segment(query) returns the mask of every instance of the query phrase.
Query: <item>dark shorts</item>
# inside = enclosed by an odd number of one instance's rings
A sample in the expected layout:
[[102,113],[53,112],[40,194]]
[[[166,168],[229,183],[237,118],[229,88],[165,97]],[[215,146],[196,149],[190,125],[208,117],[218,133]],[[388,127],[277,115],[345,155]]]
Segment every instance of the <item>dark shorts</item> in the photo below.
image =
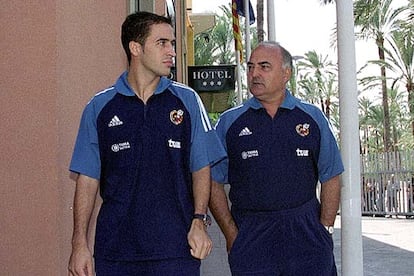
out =
[[95,259],[95,268],[97,276],[169,276],[173,276],[177,275],[188,276],[196,276],[200,275],[200,261],[193,258],[179,258],[177,259],[171,259],[151,261],[128,262],[107,260],[99,259]]
[[333,239],[319,220],[319,203],[314,199],[297,208],[272,212],[258,212],[243,214],[238,217],[239,232],[229,255],[229,263],[233,276],[249,275],[278,276],[295,276],[299,275],[320,276],[330,276],[337,275],[333,252]]

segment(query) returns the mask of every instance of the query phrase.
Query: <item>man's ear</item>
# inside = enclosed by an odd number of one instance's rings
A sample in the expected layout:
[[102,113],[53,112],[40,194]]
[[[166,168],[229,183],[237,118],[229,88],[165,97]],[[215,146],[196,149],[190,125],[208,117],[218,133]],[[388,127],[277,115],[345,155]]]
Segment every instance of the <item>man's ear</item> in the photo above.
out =
[[292,69],[290,68],[286,68],[284,74],[284,78],[285,82],[288,82],[290,80],[292,73]]
[[142,52],[142,48],[141,44],[138,44],[140,43],[134,41],[130,41],[129,44],[129,48],[131,53],[132,54],[130,55],[137,56]]

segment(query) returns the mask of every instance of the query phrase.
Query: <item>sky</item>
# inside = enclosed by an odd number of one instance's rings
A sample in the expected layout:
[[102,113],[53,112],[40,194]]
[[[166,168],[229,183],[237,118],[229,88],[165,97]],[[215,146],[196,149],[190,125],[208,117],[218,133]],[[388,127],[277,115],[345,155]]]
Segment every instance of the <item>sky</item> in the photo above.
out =
[[[317,50],[317,52],[335,54],[329,47],[330,35],[335,25],[335,5],[323,6],[319,5],[319,0],[274,0],[275,10],[276,40],[290,52],[293,56],[297,55],[301,55],[310,50]],[[193,0],[193,12],[215,12],[215,9],[221,5],[229,3],[231,0]],[[256,0],[251,0],[254,10],[256,10]],[[267,30],[267,23],[265,23],[264,29]]]
[[[337,62],[337,53],[335,48],[330,46],[332,33],[336,23],[336,7],[334,4],[326,5],[321,5],[321,0],[274,0],[275,12],[275,18],[276,40],[290,52],[294,56],[302,56],[309,51],[314,50],[323,56],[328,55],[333,62]],[[374,41],[356,41],[356,62],[357,70],[369,60],[377,59],[377,50]],[[230,4],[231,0],[193,0],[193,13],[197,13],[210,12],[214,13],[218,11],[218,6]],[[252,5],[254,10],[256,10],[256,0],[251,0]],[[401,4],[405,0],[395,0],[394,2]],[[268,29],[265,23],[264,30]]]

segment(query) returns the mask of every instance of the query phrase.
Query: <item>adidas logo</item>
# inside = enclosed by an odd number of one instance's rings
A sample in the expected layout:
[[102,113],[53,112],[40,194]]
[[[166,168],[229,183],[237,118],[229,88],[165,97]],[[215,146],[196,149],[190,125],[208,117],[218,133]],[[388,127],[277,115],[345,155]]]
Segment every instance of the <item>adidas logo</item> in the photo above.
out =
[[113,127],[118,126],[123,124],[123,122],[118,118],[119,117],[115,115],[111,120],[108,125],[108,127]]
[[249,127],[245,127],[239,134],[239,138],[241,136],[252,135],[252,132],[247,128]]

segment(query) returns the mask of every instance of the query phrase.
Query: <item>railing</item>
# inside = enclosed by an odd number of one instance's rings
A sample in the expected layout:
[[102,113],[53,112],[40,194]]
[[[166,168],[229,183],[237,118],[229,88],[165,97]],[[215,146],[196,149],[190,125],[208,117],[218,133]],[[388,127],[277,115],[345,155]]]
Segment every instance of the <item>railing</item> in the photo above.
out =
[[405,216],[408,218],[414,218],[414,151],[407,151],[405,152],[395,152],[381,153],[361,155],[361,192],[362,214],[376,216]]

